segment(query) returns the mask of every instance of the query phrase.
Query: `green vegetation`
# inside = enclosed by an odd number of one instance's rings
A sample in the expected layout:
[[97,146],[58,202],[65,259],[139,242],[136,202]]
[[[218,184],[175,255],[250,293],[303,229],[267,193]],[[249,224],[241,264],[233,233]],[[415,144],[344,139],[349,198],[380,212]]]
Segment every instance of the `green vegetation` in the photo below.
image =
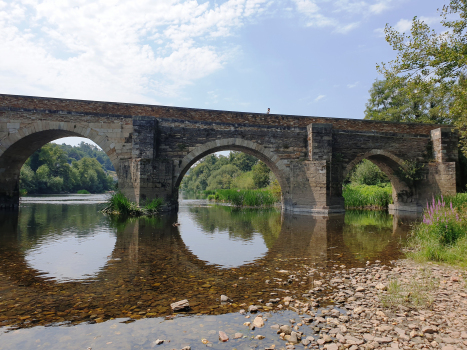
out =
[[86,190],[79,190],[78,189],[77,194],[90,194],[90,192]]
[[213,194],[208,195],[208,200],[213,200],[231,203],[235,206],[262,207],[275,205],[273,204],[277,202],[277,199],[270,190],[239,190],[225,189],[223,190],[218,190]]
[[388,25],[385,27],[386,40],[397,53],[397,58],[389,62],[377,66],[378,71],[385,76],[383,81],[376,81],[370,91],[371,95],[366,111],[366,119],[411,122],[436,123],[454,123],[458,128],[464,148],[464,154],[467,154],[467,127],[467,54],[467,8],[465,0],[451,0],[440,11],[440,22],[443,27],[438,33],[416,16],[413,20],[411,30],[409,34],[399,32]]
[[229,157],[213,155],[209,155],[203,159],[187,173],[180,186],[182,191],[193,193],[201,193],[206,199],[231,203],[236,206],[249,206],[253,207],[270,206],[281,199],[281,189],[277,180],[267,165],[250,155],[240,152],[231,152]]
[[374,186],[364,185],[350,184],[343,186],[343,196],[345,200],[345,204],[346,208],[361,209],[383,209],[387,208],[389,204],[392,204],[392,186],[388,183]]
[[205,157],[193,167],[189,171],[183,179],[180,187],[182,191],[193,192],[198,192],[208,190],[213,191],[221,189],[241,189],[248,190],[265,188],[274,182],[278,185],[277,181],[267,165],[250,155],[240,152],[231,152],[228,157],[213,154]]
[[[101,193],[114,187],[114,180],[110,175],[106,174],[104,167],[110,161],[103,151],[99,150],[95,147],[84,143],[77,147],[49,143],[38,150],[27,160],[21,169],[20,178],[20,190],[22,194],[47,194],[67,192],[86,191],[89,193]],[[89,157],[89,155],[98,157],[98,159]],[[102,163],[97,160],[102,159]],[[112,171],[113,167],[107,171]]]
[[114,216],[136,216],[153,215],[158,213],[164,202],[161,198],[157,198],[148,203],[143,207],[139,207],[136,203],[132,202],[120,192],[116,192],[109,199],[106,207],[102,211],[103,213]]
[[423,217],[423,222],[415,226],[408,244],[410,250],[408,256],[418,261],[432,261],[467,267],[467,214],[466,210],[467,202],[467,194],[459,194],[453,197],[433,199],[432,203],[428,204]]

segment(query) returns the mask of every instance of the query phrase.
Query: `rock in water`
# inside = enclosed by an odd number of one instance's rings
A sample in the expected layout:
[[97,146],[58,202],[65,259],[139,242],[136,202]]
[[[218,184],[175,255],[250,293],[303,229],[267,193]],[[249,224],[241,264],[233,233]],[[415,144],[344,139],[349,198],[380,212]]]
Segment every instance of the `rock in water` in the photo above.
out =
[[189,309],[189,304],[188,300],[185,299],[171,304],[171,307],[173,311],[179,311],[187,309]]
[[221,331],[219,331],[219,340],[222,342],[226,342],[230,339],[229,338],[225,332]]
[[225,295],[221,295],[220,299],[222,303],[223,302],[227,302],[231,300],[230,299],[229,297]]
[[262,327],[264,326],[264,322],[262,316],[260,315],[258,316],[254,319],[253,324],[257,327]]
[[256,313],[258,311],[258,307],[254,305],[250,305],[248,309],[249,312],[252,313]]

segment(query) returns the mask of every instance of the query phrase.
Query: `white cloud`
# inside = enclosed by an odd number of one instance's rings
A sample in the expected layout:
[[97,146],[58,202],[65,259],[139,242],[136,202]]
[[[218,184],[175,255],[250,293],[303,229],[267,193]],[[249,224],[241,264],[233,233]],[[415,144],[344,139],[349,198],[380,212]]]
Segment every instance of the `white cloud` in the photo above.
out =
[[357,87],[359,85],[359,81],[356,81],[356,82],[352,84],[348,84],[347,87],[350,89]]
[[402,19],[398,21],[394,27],[397,31],[402,33],[410,31],[410,30],[412,26],[412,20]]
[[318,95],[320,96],[316,97],[314,101],[317,102],[326,97],[326,95]]
[[129,0],[19,0],[14,3],[0,2],[0,48],[9,55],[0,55],[0,86],[4,87],[1,92],[79,98],[142,102],[155,102],[154,96],[175,96],[184,87],[223,68],[226,62],[237,54],[238,48],[230,44],[216,45],[217,38],[224,38],[232,35],[236,29],[241,27],[261,14],[267,4],[267,0],[229,0],[218,6],[207,2],[199,3],[195,0],[141,0],[136,2]]
[[[361,20],[370,16],[380,14],[391,7],[389,5],[393,0],[378,1],[348,0],[336,0],[332,1],[324,0],[292,0],[295,4],[297,10],[306,20],[306,26],[327,27],[334,27],[334,32],[342,34],[346,34],[356,28],[361,24]],[[352,20],[352,17],[358,17],[358,20]],[[339,19],[335,16],[340,13]]]

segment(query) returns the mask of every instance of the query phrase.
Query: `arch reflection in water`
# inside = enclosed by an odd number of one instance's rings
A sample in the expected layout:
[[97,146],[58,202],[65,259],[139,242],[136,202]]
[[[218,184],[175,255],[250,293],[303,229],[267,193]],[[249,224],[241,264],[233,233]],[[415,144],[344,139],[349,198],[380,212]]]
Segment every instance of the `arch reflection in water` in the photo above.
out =
[[[25,260],[29,267],[41,272],[44,277],[49,277],[59,282],[88,279],[96,276],[106,264],[114,248],[116,241],[116,230],[110,227],[106,218],[101,215],[96,215],[101,207],[95,203],[102,200],[101,196],[89,196],[90,198],[84,199],[89,205],[54,204],[45,204],[37,205],[32,198],[28,198],[27,204],[22,207],[17,233],[25,255]],[[54,199],[53,203],[61,203],[64,201]],[[39,197],[39,203],[46,197]]]
[[201,260],[223,267],[237,267],[254,261],[264,256],[278,238],[281,228],[281,212],[273,209],[259,211],[251,209],[239,209],[228,206],[185,206],[182,200],[178,217],[180,235],[188,249]]
[[[363,266],[364,262],[357,257],[344,240],[345,216],[318,217],[259,212],[248,222],[238,213],[221,208],[188,208],[189,213],[200,229],[208,231],[201,237],[208,237],[209,232],[226,231],[236,241],[246,241],[258,231],[268,251],[260,257],[249,256],[247,260],[255,258],[254,262],[244,264],[235,268],[224,268],[201,259],[186,245],[180,232],[181,228],[171,225],[179,219],[173,215],[117,221],[110,221],[95,210],[82,208],[81,215],[75,215],[74,209],[55,206],[61,210],[55,215],[37,215],[32,213],[52,210],[49,206],[31,205],[30,209],[21,212],[18,219],[7,215],[0,218],[0,295],[2,302],[0,310],[0,326],[28,327],[67,321],[74,323],[101,321],[112,318],[128,318],[137,319],[171,314],[170,303],[177,300],[188,299],[192,308],[190,313],[221,314],[239,310],[241,303],[257,303],[258,299],[269,300],[272,292],[279,297],[289,295],[286,290],[294,291],[300,295],[312,287],[309,267],[328,268],[336,263],[350,266]],[[94,278],[80,282],[57,283],[26,263],[26,252],[41,244],[43,238],[70,227],[66,225],[83,228],[84,232],[103,225],[116,231],[116,243],[106,264]],[[391,236],[389,246],[397,247],[399,234],[404,226],[392,225],[397,228],[396,235]],[[221,305],[219,299],[220,294],[226,294],[235,301],[232,305]],[[393,256],[385,253],[380,260],[394,259],[400,255],[399,251],[390,249],[386,246],[385,251],[393,251]],[[211,215],[209,210],[225,216]],[[54,219],[61,215],[67,219],[62,220]]]

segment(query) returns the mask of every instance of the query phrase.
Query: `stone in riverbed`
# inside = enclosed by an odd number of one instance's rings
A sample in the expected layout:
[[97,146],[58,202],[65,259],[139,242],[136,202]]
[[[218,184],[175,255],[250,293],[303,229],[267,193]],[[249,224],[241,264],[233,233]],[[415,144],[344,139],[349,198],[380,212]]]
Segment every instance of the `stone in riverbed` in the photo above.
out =
[[289,342],[293,343],[295,344],[299,342],[300,338],[300,336],[297,332],[293,331],[292,331],[290,335]]
[[226,342],[230,339],[229,338],[225,332],[221,331],[219,331],[219,340],[222,342]]
[[184,310],[189,309],[189,304],[188,300],[185,299],[171,304],[171,307],[173,311],[180,311]]
[[223,302],[229,302],[230,300],[230,298],[225,295],[221,295],[220,299],[222,303]]
[[234,338],[235,339],[239,339],[243,337],[243,334],[241,333],[235,333]]
[[422,333],[428,333],[432,334],[437,332],[438,330],[439,329],[435,326],[425,326],[423,327],[422,328]]
[[258,307],[254,305],[250,305],[248,309],[249,312],[252,313],[256,313],[258,311]]
[[255,327],[259,327],[259,328],[264,326],[264,321],[262,315],[257,316],[254,320],[253,323]]
[[152,343],[153,346],[163,344],[164,342],[164,340],[158,339]]
[[265,338],[266,337],[262,335],[258,335],[254,337],[256,338],[255,339],[261,340]]
[[191,347],[190,346],[186,346],[181,349],[183,350],[191,350]]
[[382,290],[387,290],[387,286],[381,283],[378,283],[375,287],[376,289],[380,290],[384,291]]

